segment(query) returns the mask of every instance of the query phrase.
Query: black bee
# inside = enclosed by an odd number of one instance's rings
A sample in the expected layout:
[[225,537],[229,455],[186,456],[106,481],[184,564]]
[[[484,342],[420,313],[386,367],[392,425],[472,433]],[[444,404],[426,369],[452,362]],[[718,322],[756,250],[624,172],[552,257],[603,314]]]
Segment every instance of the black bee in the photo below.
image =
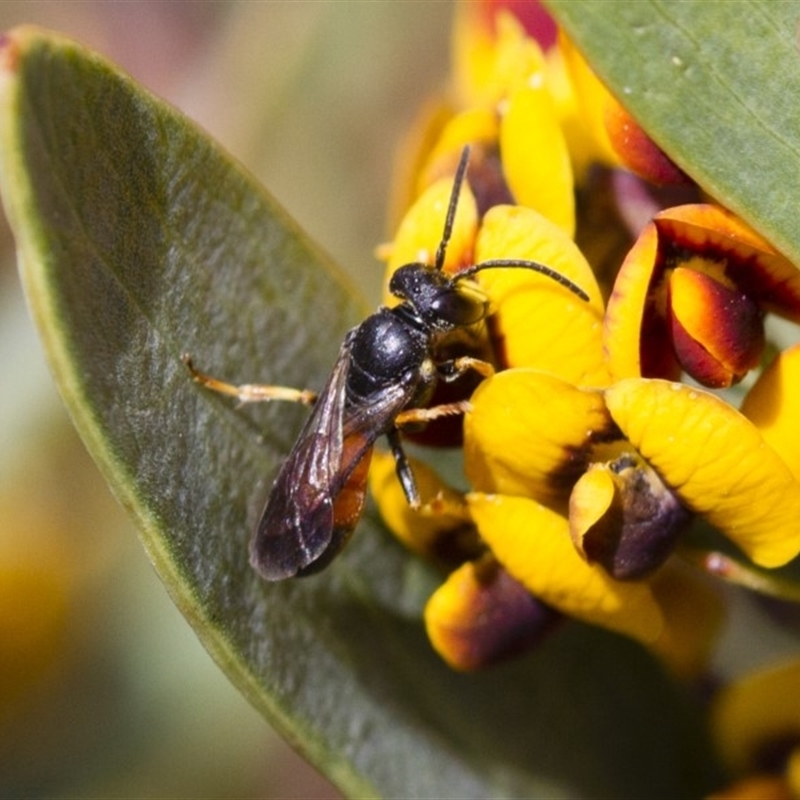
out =
[[488,299],[469,279],[482,269],[523,268],[547,275],[586,302],[589,296],[571,281],[543,264],[521,260],[492,260],[473,265],[450,277],[442,271],[470,151],[465,147],[457,169],[441,238],[433,266],[421,263],[405,264],[392,275],[388,290],[402,302],[391,308],[383,307],[347,333],[326,384],[320,393],[270,386],[225,384],[201,373],[184,357],[194,379],[202,385],[245,401],[284,399],[313,405],[312,412],[278,474],[250,545],[250,563],[268,581],[312,574],[327,566],[349,539],[361,515],[365,499],[367,476],[373,445],[378,437],[385,434],[395,459],[397,475],[411,507],[420,507],[420,497],[400,440],[400,428],[465,411],[466,403],[453,403],[425,408],[439,380],[450,381],[472,368],[485,377],[494,372],[490,364],[468,356],[438,361],[435,355],[450,336],[482,321],[488,313]]

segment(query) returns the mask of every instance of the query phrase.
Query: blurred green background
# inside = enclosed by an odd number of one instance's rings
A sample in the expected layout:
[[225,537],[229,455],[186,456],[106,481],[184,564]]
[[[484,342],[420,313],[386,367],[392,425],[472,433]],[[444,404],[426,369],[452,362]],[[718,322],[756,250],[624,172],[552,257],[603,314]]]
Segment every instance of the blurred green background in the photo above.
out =
[[[331,798],[338,792],[289,749],[223,677],[172,604],[149,565],[133,529],[76,437],[50,378],[18,284],[12,237],[4,221],[0,230],[0,558],[0,797],[200,797]],[[372,304],[379,298],[382,270],[372,250],[388,236],[386,214],[395,150],[425,99],[443,85],[448,61],[450,2],[267,2],[25,2],[0,2],[0,28],[31,22],[70,35],[115,61],[142,84],[186,112],[252,171],[313,237],[354,278]]]

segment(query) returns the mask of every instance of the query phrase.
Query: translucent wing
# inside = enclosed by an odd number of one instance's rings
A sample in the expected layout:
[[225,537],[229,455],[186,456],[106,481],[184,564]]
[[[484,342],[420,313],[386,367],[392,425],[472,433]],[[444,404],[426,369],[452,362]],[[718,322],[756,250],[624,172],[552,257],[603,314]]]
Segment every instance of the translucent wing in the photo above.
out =
[[346,404],[346,384],[350,361],[349,336],[341,349],[330,376],[292,450],[278,473],[250,546],[251,563],[266,580],[279,580],[295,576],[324,556],[331,547],[338,549],[342,544],[333,540],[336,500],[354,469],[378,436],[386,431],[412,395],[414,382],[412,375],[356,404]]

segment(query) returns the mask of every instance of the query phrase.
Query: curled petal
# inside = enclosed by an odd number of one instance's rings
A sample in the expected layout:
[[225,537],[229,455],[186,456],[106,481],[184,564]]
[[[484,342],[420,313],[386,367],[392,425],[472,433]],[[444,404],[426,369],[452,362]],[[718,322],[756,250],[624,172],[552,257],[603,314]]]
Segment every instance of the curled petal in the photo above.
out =
[[783,461],[768,445],[758,430],[747,418],[718,398],[706,392],[663,380],[632,378],[617,383],[605,391],[606,404],[614,420],[631,443],[677,494],[689,509],[703,516],[742,549],[752,561],[765,568],[784,565],[800,551],[800,486]]
[[652,469],[633,454],[628,453],[607,464],[594,464],[577,482],[570,497],[570,530],[578,551],[591,563],[598,563],[613,577],[619,580],[639,579],[654,572],[670,556],[677,538],[689,520],[689,514]]
[[557,505],[565,505],[571,487],[586,468],[592,443],[613,437],[615,431],[600,393],[580,390],[555,376],[527,369],[501,371],[483,382],[473,395],[470,409],[465,416],[465,471],[472,486],[482,491],[531,497]]
[[800,745],[800,661],[795,660],[750,675],[727,686],[716,698],[711,717],[713,734],[721,754],[729,766],[735,770],[752,770],[766,767],[758,760],[768,754],[775,754],[775,746],[780,746],[787,755],[791,744]]
[[[647,375],[675,378],[680,376],[680,368],[669,345],[670,338],[662,304],[655,290],[661,272],[657,269],[658,259],[659,235],[655,222],[647,224],[622,264],[609,299],[602,334],[603,344],[611,377],[617,379]],[[659,304],[663,310],[659,314]]]
[[534,209],[555,223],[572,239],[575,232],[574,178],[566,141],[557,117],[553,100],[542,80],[535,85],[528,85],[516,90],[508,98],[500,129],[500,148],[506,180],[517,204]]
[[676,206],[661,212],[655,218],[661,237],[677,248],[696,254],[704,259],[706,270],[713,262],[717,274],[746,293],[763,308],[800,323],[800,271],[766,240],[729,211],[718,206],[707,204]]
[[479,555],[482,547],[461,495],[445,484],[433,470],[421,461],[410,459],[410,463],[423,505],[422,510],[415,510],[410,507],[396,474],[394,458],[390,453],[375,450],[369,474],[370,490],[385,523],[396,537],[410,550],[444,565],[454,566]]
[[499,206],[490,210],[485,217],[476,241],[476,259],[482,261],[500,258],[512,258],[539,262],[567,278],[584,290],[590,297],[588,304],[549,277],[528,270],[516,269],[488,270],[479,274],[481,285],[490,297],[495,314],[491,330],[495,339],[501,363],[510,367],[532,367],[553,373],[577,385],[600,386],[609,382],[601,338],[603,303],[591,268],[574,243],[554,224],[533,210],[519,207]]
[[[612,377],[654,377],[677,379],[681,369],[673,351],[668,289],[671,274],[680,268],[695,271],[713,280],[720,288],[715,290],[708,281],[700,291],[709,296],[717,295],[713,324],[705,311],[697,323],[688,319],[686,307],[677,309],[678,335],[694,336],[695,324],[707,332],[722,317],[732,313],[736,319],[719,342],[712,333],[709,339],[710,357],[725,362],[732,359],[737,377],[742,363],[751,363],[760,341],[758,314],[769,310],[795,320],[800,319],[800,272],[755,232],[724,209],[712,205],[696,204],[668,209],[658,214],[644,230],[622,265],[609,300],[603,335]],[[725,309],[718,296],[727,290],[748,299],[736,301],[731,309]],[[731,348],[730,331],[742,339]],[[702,381],[707,362],[694,377]],[[700,355],[698,349],[688,355],[689,363]]]
[[525,587],[514,579],[491,557],[465,564],[450,575],[446,581],[431,597],[426,606],[424,616],[427,633],[435,649],[456,670],[473,670],[485,667],[519,654],[540,642],[561,619],[561,615],[531,595]]
[[783,459],[796,478],[800,483],[800,413],[800,345],[796,345],[780,354],[760,376],[745,398],[741,411],[759,430],[764,439]]
[[687,372],[705,386],[716,388],[725,388],[739,381],[749,370],[758,366],[764,346],[763,316],[756,302],[750,297],[734,287],[727,286],[709,275],[690,269],[681,267],[674,270],[669,280],[669,302],[672,339],[677,358]]
[[601,526],[604,532],[617,529],[620,523],[616,500],[616,489],[612,476],[604,465],[592,464],[579,478],[570,494],[569,510],[570,533],[577,550],[587,561],[589,560],[583,546],[583,539],[587,533]]
[[564,517],[529,499],[471,493],[466,499],[481,536],[505,569],[539,599],[569,616],[619,632],[645,642],[657,641],[663,629],[663,615],[647,584],[614,581],[601,568],[587,564],[575,551],[568,530],[568,522]]

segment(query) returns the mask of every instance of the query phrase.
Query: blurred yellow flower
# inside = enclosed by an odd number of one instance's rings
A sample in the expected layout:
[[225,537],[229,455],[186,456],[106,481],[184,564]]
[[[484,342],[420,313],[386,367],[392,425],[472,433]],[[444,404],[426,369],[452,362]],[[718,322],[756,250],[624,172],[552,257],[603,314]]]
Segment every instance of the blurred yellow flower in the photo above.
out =
[[715,699],[711,711],[711,726],[713,736],[724,762],[732,774],[739,776],[728,788],[712,796],[718,800],[745,800],[749,798],[782,799],[800,797],[800,661],[789,661],[749,674],[725,687]]
[[575,182],[583,180],[590,163],[620,164],[620,160],[606,133],[604,115],[607,105],[617,105],[574,48],[563,38],[546,52],[511,12],[489,2],[465,2],[457,4],[453,33],[453,76],[448,99],[427,106],[404,155],[404,181],[398,205],[405,208],[436,180],[452,174],[464,145],[473,146],[470,175],[481,214],[496,204],[511,203],[538,211],[572,237],[576,227]]

